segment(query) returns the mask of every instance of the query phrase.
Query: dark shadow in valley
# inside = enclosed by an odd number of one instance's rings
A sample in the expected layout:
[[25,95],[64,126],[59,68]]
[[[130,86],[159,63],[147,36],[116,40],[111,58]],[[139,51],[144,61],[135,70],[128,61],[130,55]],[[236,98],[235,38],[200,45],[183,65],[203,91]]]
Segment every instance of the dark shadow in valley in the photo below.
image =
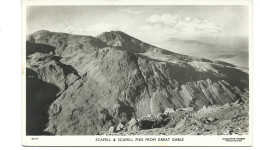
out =
[[221,78],[226,81],[232,85],[232,86],[236,86],[237,87],[243,92],[244,92],[244,89],[249,89],[249,77],[248,73],[246,73],[238,69],[234,68],[222,67],[218,66],[214,66],[218,71],[219,69],[219,73],[223,74],[225,76]]
[[27,40],[26,45],[26,56],[30,55],[37,52],[44,53],[46,54],[53,53],[54,55],[55,47],[47,45],[48,44],[43,44],[28,42]]
[[52,84],[50,84],[38,79],[38,76],[36,72],[28,68],[26,68],[26,134],[29,135],[51,135],[48,133],[43,131],[46,127],[47,122],[48,124],[48,109],[52,102],[56,99],[56,95],[59,91],[59,88]]

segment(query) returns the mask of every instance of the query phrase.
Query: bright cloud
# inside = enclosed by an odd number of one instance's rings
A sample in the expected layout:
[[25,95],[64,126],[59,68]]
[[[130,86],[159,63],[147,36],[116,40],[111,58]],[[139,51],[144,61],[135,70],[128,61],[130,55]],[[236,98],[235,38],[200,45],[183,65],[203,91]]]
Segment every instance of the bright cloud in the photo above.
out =
[[145,22],[149,24],[144,25],[141,29],[144,31],[148,31],[153,30],[154,32],[157,30],[161,32],[171,33],[188,34],[213,34],[222,32],[224,30],[225,26],[221,25],[218,25],[213,22],[210,21],[197,18],[186,17],[178,15],[164,14],[162,15],[153,15],[147,18]]
[[89,34],[94,35],[101,34],[99,33],[115,30],[120,30],[122,31],[127,29],[127,26],[120,25],[107,23],[99,23],[91,25],[86,28],[81,30],[81,31],[86,32]]
[[62,30],[62,32],[71,33],[73,33],[73,29],[74,30],[71,24],[67,22],[63,22],[59,24],[58,25],[58,29]]
[[131,14],[140,14],[148,11],[146,10],[144,10],[138,9],[134,7],[128,7],[130,8],[126,8],[118,9],[119,13],[120,12]]

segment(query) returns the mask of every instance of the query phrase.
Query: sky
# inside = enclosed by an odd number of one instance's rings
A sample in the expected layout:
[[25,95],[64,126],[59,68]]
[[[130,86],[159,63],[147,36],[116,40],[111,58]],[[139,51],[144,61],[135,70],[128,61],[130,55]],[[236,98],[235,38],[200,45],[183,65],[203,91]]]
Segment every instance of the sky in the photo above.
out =
[[161,37],[162,36],[167,37],[178,36],[205,36],[209,35],[220,36],[245,36],[248,34],[247,27],[248,29],[247,20],[247,6],[194,6],[178,6],[173,6],[29,6],[27,10],[27,34],[35,31],[44,29],[47,30],[63,32],[67,32],[75,34],[97,35],[105,31],[114,30],[118,30],[144,38],[152,35]]
[[247,41],[241,42],[241,39],[247,39],[248,35],[248,10],[247,6],[237,5],[173,5],[149,6],[143,6],[139,5],[131,6],[116,6],[112,6],[27,6],[27,34],[40,30],[47,30],[57,32],[64,32],[73,34],[88,35],[95,36],[107,31],[118,30],[122,31],[143,41],[159,47],[171,50],[171,44],[166,45],[170,39],[174,38],[196,40],[212,44],[216,43],[229,48],[238,49],[242,46],[245,51],[247,51],[246,47]]

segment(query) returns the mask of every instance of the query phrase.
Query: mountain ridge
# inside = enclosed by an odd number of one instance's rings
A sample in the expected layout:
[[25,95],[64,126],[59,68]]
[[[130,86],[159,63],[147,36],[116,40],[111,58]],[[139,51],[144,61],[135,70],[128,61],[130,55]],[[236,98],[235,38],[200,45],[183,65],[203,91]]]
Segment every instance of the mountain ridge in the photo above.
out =
[[[57,32],[53,32],[46,30],[39,30],[41,31],[37,31],[28,35],[27,36],[27,41],[31,41],[30,40],[29,38],[31,37],[35,34],[47,33],[54,34],[63,34],[67,36],[72,35],[72,36],[81,37],[89,37],[93,39],[97,38],[96,39],[103,42],[100,47],[111,46],[120,47],[128,50],[130,49],[126,46],[115,45],[112,43],[116,41],[108,41],[111,39],[106,39],[106,37],[105,35],[119,35],[125,37],[127,37],[128,41],[132,41],[128,39],[132,39],[133,41],[137,41],[137,46],[136,46],[131,43],[130,47],[132,47],[133,48],[129,50],[136,48],[140,51],[129,51],[135,53],[135,52],[139,53],[150,52],[163,53],[171,55],[176,55],[180,57],[185,57],[199,59],[207,61],[213,61],[213,60],[207,59],[201,57],[191,56],[184,54],[179,54],[172,51],[166,50],[153,45],[151,45],[147,43],[133,37],[121,31],[116,31],[104,32],[94,37],[95,36],[83,35],[76,35],[67,33]],[[235,66],[231,64],[223,61],[218,60],[214,60],[215,61],[214,62],[231,66]],[[121,41],[119,39],[119,45]],[[155,51],[152,51],[153,49]],[[117,36],[115,37],[118,38]],[[101,40],[103,39],[104,41]],[[151,51],[149,51],[150,49]],[[106,43],[107,42],[109,43]],[[54,46],[55,48],[55,45]],[[143,46],[144,45],[146,46]],[[147,46],[148,45],[150,46]]]

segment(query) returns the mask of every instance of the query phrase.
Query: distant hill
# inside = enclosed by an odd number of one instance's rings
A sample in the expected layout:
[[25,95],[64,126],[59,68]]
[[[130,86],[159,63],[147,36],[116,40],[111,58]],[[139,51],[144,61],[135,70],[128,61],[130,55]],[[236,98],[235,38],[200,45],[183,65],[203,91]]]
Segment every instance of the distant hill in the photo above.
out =
[[[248,48],[242,46],[238,48],[234,48],[236,47],[235,45],[233,49],[230,45],[226,44],[221,45],[217,41],[216,44],[211,44],[195,40],[190,40],[182,39],[172,38],[162,43],[163,47],[168,48],[168,49],[178,53],[195,56],[199,57],[212,59],[225,61],[231,63],[240,67],[243,67],[248,68]],[[244,44],[239,44],[242,45]]]

